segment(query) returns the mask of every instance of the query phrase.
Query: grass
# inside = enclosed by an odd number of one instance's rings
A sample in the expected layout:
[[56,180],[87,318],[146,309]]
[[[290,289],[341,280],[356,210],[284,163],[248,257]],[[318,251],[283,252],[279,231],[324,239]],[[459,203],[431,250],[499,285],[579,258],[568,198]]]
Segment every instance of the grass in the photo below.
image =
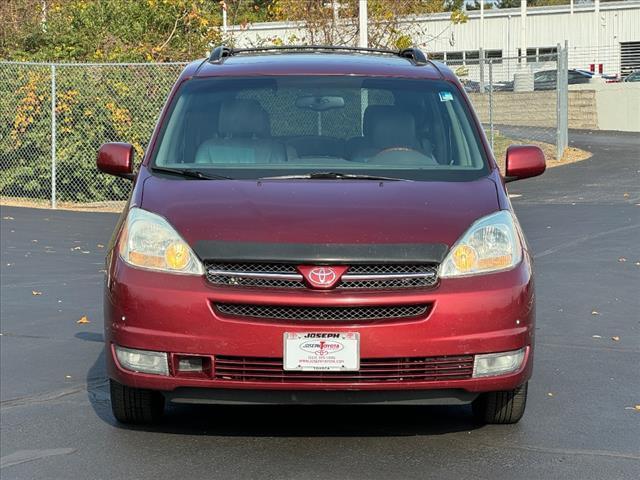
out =
[[556,159],[556,146],[552,144],[538,141],[514,139],[499,134],[499,131],[494,137],[494,155],[500,169],[504,174],[505,166],[505,161],[507,148],[511,145],[535,145],[541,148],[544,153],[547,163],[547,168],[551,168],[585,160],[591,157],[592,153],[573,147],[568,147],[560,159]]

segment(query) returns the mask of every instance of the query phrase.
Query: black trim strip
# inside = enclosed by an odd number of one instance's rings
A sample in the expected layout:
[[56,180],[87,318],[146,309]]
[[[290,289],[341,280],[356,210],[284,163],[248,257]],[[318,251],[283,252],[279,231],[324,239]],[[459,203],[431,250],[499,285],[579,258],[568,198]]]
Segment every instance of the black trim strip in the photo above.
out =
[[448,250],[448,246],[444,244],[326,244],[270,243],[205,241],[197,241],[193,247],[196,254],[203,260],[230,261],[244,262],[249,261],[254,261],[280,263],[302,263],[359,264],[371,263],[390,264],[441,263],[444,259]]
[[167,400],[174,403],[193,404],[259,404],[286,405],[290,404],[299,405],[367,405],[392,404],[409,405],[467,405],[477,398],[478,394],[456,389],[434,390],[390,390],[386,391],[366,390],[357,391],[339,390],[318,391],[312,390],[299,390],[293,391],[271,390],[217,389],[179,387],[171,392],[162,392]]

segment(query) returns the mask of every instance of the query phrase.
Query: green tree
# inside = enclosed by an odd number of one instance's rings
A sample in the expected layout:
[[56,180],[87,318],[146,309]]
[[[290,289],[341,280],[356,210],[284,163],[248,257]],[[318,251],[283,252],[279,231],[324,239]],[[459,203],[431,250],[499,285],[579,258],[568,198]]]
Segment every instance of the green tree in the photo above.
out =
[[18,60],[103,61],[153,61],[184,60],[203,56],[211,44],[219,40],[220,6],[213,0],[9,0],[3,6],[0,16],[10,19],[0,31],[0,57]]

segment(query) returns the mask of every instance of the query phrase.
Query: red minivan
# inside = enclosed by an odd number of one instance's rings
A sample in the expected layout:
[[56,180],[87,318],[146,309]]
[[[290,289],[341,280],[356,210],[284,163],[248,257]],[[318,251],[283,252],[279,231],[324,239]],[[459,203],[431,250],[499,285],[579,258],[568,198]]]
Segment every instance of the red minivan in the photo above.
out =
[[210,58],[189,64],[174,86],[137,173],[133,174],[133,148],[126,143],[103,144],[97,158],[100,171],[132,179],[136,183],[109,245],[104,307],[106,348],[113,414],[121,423],[157,422],[166,403],[257,404],[470,404],[479,422],[515,423],[523,416],[533,361],[535,302],[531,254],[506,192],[505,182],[538,175],[545,170],[544,156],[537,146],[512,146],[507,152],[505,176],[501,175],[482,128],[459,81],[446,66],[428,60],[418,48],[396,51],[334,47],[286,47],[243,49],[216,48]]

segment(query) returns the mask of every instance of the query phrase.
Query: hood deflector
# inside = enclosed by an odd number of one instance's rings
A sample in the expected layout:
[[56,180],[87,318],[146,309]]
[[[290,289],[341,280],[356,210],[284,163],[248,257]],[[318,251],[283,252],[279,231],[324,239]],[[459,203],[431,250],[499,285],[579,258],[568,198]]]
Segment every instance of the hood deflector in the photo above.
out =
[[243,262],[248,261],[294,263],[326,263],[347,264],[370,263],[388,264],[395,263],[441,263],[444,259],[449,247],[444,244],[318,244],[296,243],[264,243],[242,242],[198,241],[193,247],[196,254],[203,260],[234,261]]

